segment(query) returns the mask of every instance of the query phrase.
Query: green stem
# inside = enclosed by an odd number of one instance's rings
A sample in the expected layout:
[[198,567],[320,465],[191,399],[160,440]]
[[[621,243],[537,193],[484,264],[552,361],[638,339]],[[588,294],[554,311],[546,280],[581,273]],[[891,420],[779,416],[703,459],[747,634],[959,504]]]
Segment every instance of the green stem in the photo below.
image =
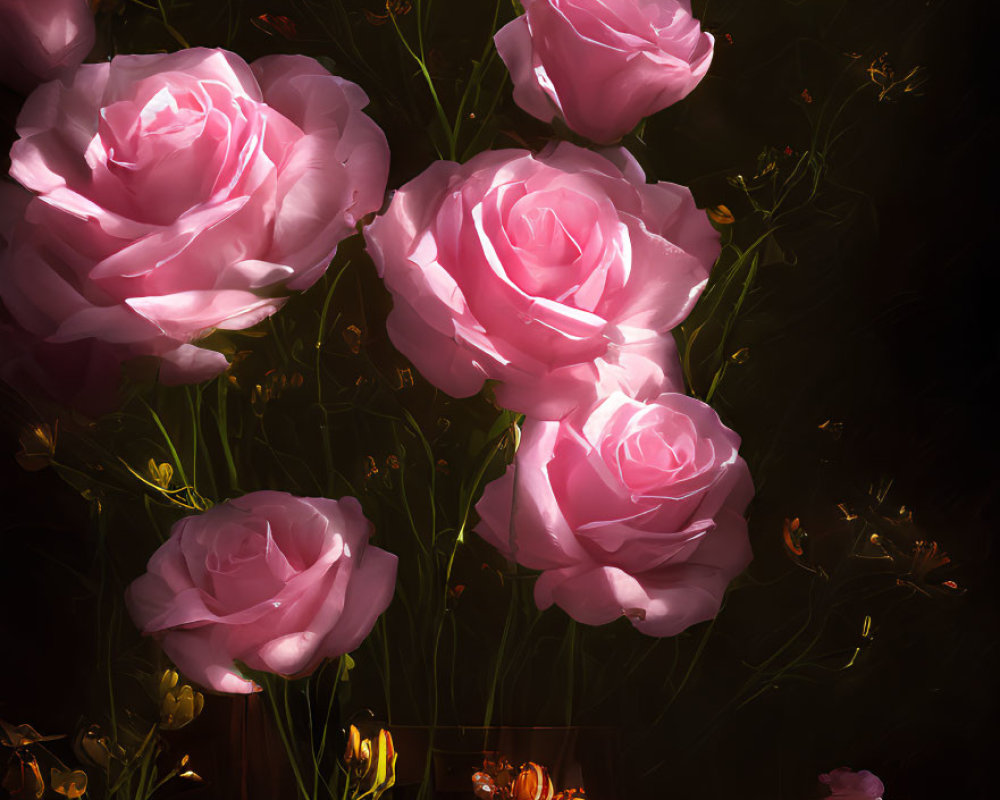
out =
[[109,790],[109,795],[114,795],[128,779],[131,784],[131,778],[135,770],[135,760],[141,758],[145,759],[146,755],[146,749],[153,740],[153,737],[158,727],[154,724],[146,736],[132,761],[126,767],[115,783]]
[[183,48],[187,49],[191,47],[179,31],[168,22],[166,11],[161,0],[157,0],[162,19],[163,24],[166,29],[171,35],[181,46]]
[[755,278],[759,262],[759,254],[755,254],[752,261],[741,291],[733,310],[728,316],[725,322],[717,353],[722,362],[715,375],[711,385],[705,397],[705,402],[709,404],[726,371],[728,363],[725,356],[726,346],[729,336]]
[[384,666],[383,684],[385,697],[387,723],[391,726],[392,722],[391,701],[391,683],[389,643],[386,618],[383,614],[379,619],[379,624],[381,628],[382,647],[382,655]]
[[716,623],[717,616],[707,626],[702,636],[697,648],[679,685],[669,701],[653,722],[654,727],[658,724],[680,695],[687,684],[706,647],[713,630]]
[[227,397],[228,385],[224,376],[218,379],[218,391],[217,422],[220,440],[227,466],[230,486],[231,491],[239,493],[239,479],[229,442],[227,412],[228,408]]
[[275,696],[275,681],[284,679],[269,677],[266,682],[264,689],[271,707],[274,720],[287,755],[300,793],[304,800],[312,800],[304,782],[298,763],[297,757],[290,740],[291,731],[286,732]]
[[346,664],[345,656],[341,656],[338,660],[338,666],[336,672],[334,685],[331,691],[328,701],[323,729],[317,755],[317,759],[322,758],[322,754],[325,752],[328,733],[329,721],[332,711],[337,691],[345,670]]
[[[418,9],[418,38],[420,53],[415,52],[402,32],[399,26],[394,13],[389,9],[390,18],[398,36],[404,47],[417,64],[427,84],[440,122],[447,138],[449,147],[449,158],[455,161],[456,153],[456,143],[451,125],[438,96],[434,83],[426,66],[423,50],[423,40],[422,25],[419,21],[420,14]],[[443,158],[444,154],[438,153]]]
[[573,697],[574,693],[575,669],[576,622],[571,619],[569,623],[568,632],[568,642],[566,706],[565,707],[565,723],[568,727],[572,722]]
[[140,772],[138,785],[135,794],[136,800],[146,800],[151,792],[147,787],[147,782],[154,777],[155,769],[156,746],[154,744],[144,755]]
[[140,399],[147,409],[165,441],[180,477],[185,486],[190,486],[196,491],[196,487],[188,481],[184,467],[170,436],[156,412],[145,399],[140,397]]
[[197,483],[197,469],[198,447],[199,441],[202,445],[202,452],[213,500],[218,499],[218,490],[210,456],[206,446],[201,424],[203,393],[204,387],[200,385],[194,388],[188,387],[187,391],[193,424],[193,433],[192,456],[194,463],[192,480]]
[[488,729],[491,724],[494,708],[495,697],[506,646],[517,604],[517,582],[513,581],[511,585],[511,597],[499,645],[493,674],[488,694],[483,726]]

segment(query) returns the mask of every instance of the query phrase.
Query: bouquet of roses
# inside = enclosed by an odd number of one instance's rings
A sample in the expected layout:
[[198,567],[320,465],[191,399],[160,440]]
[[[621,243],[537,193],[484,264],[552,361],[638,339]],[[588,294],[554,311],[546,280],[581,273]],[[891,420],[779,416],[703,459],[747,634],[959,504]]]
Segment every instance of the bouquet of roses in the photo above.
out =
[[[95,593],[107,687],[103,711],[88,711],[69,756],[28,725],[4,725],[14,758],[4,786],[15,796],[167,797],[202,777],[171,737],[224,695],[239,695],[244,724],[263,697],[262,731],[285,751],[272,775],[255,777],[261,798],[429,797],[448,788],[446,740],[456,734],[475,756],[454,787],[484,797],[635,797],[649,750],[621,739],[616,707],[647,703],[646,723],[659,726],[695,671],[715,622],[696,636],[684,632],[719,615],[727,589],[753,558],[745,515],[755,488],[736,433],[720,419],[720,386],[749,356],[731,338],[760,269],[773,257],[785,215],[808,212],[823,174],[822,146],[729,183],[751,205],[740,225],[717,193],[704,210],[685,186],[649,178],[645,119],[683,104],[709,71],[716,42],[684,0],[539,0],[470,4],[411,2],[216,3],[0,0],[0,80],[22,95],[0,202],[0,376],[22,396],[22,466],[54,468],[92,507]],[[733,705],[809,662],[799,634],[741,685]],[[549,754],[508,738],[499,722],[526,730],[575,725],[588,746]],[[810,576],[829,578],[796,519],[785,523],[786,553]],[[880,797],[878,778],[841,770],[823,777],[837,797]],[[895,540],[873,534],[866,546],[891,559]],[[652,668],[656,689],[628,692]],[[209,797],[235,791],[218,772]],[[670,680],[658,650],[673,646]]]

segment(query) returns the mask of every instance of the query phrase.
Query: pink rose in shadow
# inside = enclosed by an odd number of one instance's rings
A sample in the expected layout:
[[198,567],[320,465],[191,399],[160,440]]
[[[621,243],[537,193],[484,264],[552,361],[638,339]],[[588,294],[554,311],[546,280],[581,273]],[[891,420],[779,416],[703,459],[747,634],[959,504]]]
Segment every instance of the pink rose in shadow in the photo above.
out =
[[53,344],[92,339],[112,344],[123,358],[147,354],[161,358],[160,379],[167,383],[197,382],[226,369],[225,356],[194,344],[215,329],[239,330],[254,325],[281,308],[290,291],[308,288],[323,274],[340,241],[353,233],[360,218],[382,205],[388,169],[388,147],[382,131],[361,110],[369,101],[359,86],[327,73],[317,61],[303,56],[268,56],[249,65],[224,50],[191,49],[169,54],[119,56],[104,64],[83,65],[69,79],[40,86],[27,100],[18,120],[19,140],[13,145],[11,175],[38,195],[26,209],[0,262],[0,298],[21,327]]
[[147,571],[126,590],[127,609],[143,633],[153,635],[184,675],[206,687],[226,693],[251,693],[255,685],[237,672],[233,660],[240,660],[252,669],[290,676],[310,674],[322,661],[354,650],[361,644],[393,597],[398,558],[367,543],[372,529],[356,499],[301,498],[275,491],[259,491],[176,522],[167,541],[151,557]]
[[701,30],[699,22],[692,16],[690,0],[524,0],[525,14],[512,21],[495,35],[496,48],[512,74],[514,101],[528,113],[546,122],[560,116],[572,130],[599,143],[612,143],[633,129],[642,119],[681,100],[696,87],[710,67],[715,39]]
[[[118,407],[121,361],[115,348],[105,343],[90,339],[61,344],[52,344],[28,332],[12,321],[4,308],[0,304],[0,379],[30,401],[54,402],[58,405],[78,411],[89,417],[97,417]],[[32,197],[29,193],[12,183],[0,180],[0,260],[10,238],[12,229]]]
[[120,400],[119,389],[121,373],[121,363],[113,348],[104,343],[93,340],[82,340],[65,344],[50,344],[24,331],[12,323],[0,321],[0,379],[28,399],[50,401],[64,407],[76,410],[89,417],[97,417],[116,409]]
[[855,772],[847,768],[838,768],[827,774],[819,775],[819,781],[829,786],[831,793],[830,797],[839,800],[881,800],[885,790],[882,781],[872,773],[866,770]]
[[94,19],[87,0],[0,0],[0,82],[25,94],[39,84],[69,74],[86,58],[95,43],[95,30]]
[[711,407],[685,395],[667,393],[646,404],[616,392],[587,414],[577,414],[558,422],[525,421],[516,458],[503,477],[488,485],[476,508],[481,520],[475,531],[518,564],[543,571],[535,586],[535,601],[541,609],[556,603],[579,622],[597,626],[626,615],[639,631],[654,636],[671,636],[718,613],[727,584],[750,563],[751,554],[743,512],[755,491],[746,464],[738,455],[739,437],[723,425]]
[[480,153],[463,165],[440,160],[396,192],[386,213],[365,230],[369,251],[394,300],[387,324],[390,338],[432,384],[454,397],[472,396],[488,378],[499,382],[495,394],[500,404],[538,418],[556,419],[618,388],[634,396],[650,397],[683,387],[676,350],[668,331],[685,318],[699,295],[720,249],[719,237],[686,188],[669,183],[647,184],[638,163],[620,147],[600,154],[564,142],[535,154],[520,149]]

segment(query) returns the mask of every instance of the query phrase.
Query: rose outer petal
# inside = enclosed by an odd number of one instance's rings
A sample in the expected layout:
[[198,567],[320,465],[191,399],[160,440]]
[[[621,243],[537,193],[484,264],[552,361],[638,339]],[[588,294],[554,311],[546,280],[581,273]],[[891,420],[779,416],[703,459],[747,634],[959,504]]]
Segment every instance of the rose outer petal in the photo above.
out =
[[0,81],[25,94],[40,83],[54,79],[71,71],[84,60],[94,45],[96,34],[93,15],[86,0],[2,0],[3,23],[0,27]]
[[727,584],[748,565],[752,556],[746,531],[746,523],[740,514],[726,510],[720,513],[716,529],[704,537],[701,546],[684,563],[646,572],[631,574],[617,568],[593,563],[544,572],[535,584],[535,602],[542,610],[555,603],[576,620],[591,625],[605,624],[625,615],[640,632],[657,637],[676,635],[692,625],[717,616]]

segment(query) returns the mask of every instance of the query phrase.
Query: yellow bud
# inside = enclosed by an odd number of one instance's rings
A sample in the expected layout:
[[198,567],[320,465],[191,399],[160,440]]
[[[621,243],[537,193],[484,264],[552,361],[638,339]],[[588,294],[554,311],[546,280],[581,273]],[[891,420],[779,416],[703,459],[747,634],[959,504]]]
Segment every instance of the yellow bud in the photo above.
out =
[[708,215],[712,221],[719,225],[727,225],[732,224],[736,221],[734,216],[727,206],[720,204],[720,205],[707,209]]
[[78,800],[87,790],[87,775],[81,770],[63,771],[56,768],[51,768],[51,786],[54,791],[65,796],[71,800]]
[[167,692],[175,687],[179,680],[179,675],[174,669],[167,669],[162,674],[159,685],[159,694],[161,698],[166,695]]
[[167,730],[177,730],[192,722],[201,712],[204,705],[204,698],[202,694],[193,690],[189,684],[183,684],[179,688],[168,690],[163,696],[160,709],[161,715],[160,728]]
[[343,757],[346,765],[350,768],[360,759],[360,748],[361,742],[359,730],[353,725],[349,726],[347,746]]
[[174,472],[172,465],[168,463],[163,463],[157,464],[154,459],[150,458],[147,465],[147,468],[153,483],[162,488],[168,488],[172,480]]
[[14,456],[17,462],[24,469],[30,471],[38,471],[48,466],[54,458],[58,433],[58,419],[53,428],[44,423],[31,426],[23,430],[18,438],[22,449]]

